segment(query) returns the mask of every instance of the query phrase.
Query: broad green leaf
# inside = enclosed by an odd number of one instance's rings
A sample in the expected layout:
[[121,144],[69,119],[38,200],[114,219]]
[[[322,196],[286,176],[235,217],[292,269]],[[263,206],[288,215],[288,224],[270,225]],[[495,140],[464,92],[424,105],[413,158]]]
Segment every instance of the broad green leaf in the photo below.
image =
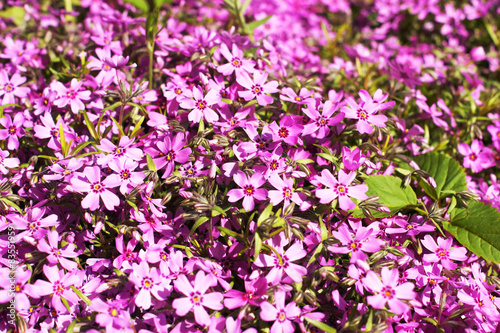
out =
[[139,10],[143,12],[149,12],[149,10],[150,8],[147,0],[124,0],[124,2],[132,4],[135,7]]
[[0,17],[10,19],[18,26],[19,26],[25,22],[24,20],[25,14],[26,13],[24,7],[14,6],[6,9],[2,11],[0,11]]
[[337,332],[336,329],[335,329],[320,321],[304,316],[304,319],[310,324],[323,331],[327,333],[335,333]]
[[271,216],[272,211],[273,207],[272,203],[270,203],[263,211],[260,215],[257,222],[257,226],[260,226],[265,220]]
[[444,222],[443,225],[446,230],[456,237],[458,241],[472,252],[485,259],[493,262],[500,263],[500,212],[495,208],[482,202],[470,201],[468,209],[459,207],[452,210],[450,214],[450,222]]
[[[417,198],[415,193],[411,187],[402,188],[402,180],[393,176],[376,175],[366,178],[365,183],[369,188],[366,194],[369,196],[378,194],[379,198],[378,202],[387,207],[392,211],[388,213],[372,211],[374,217],[385,217],[394,215],[403,208],[410,205],[417,205]],[[358,217],[364,216],[360,209],[358,207],[353,210],[353,216]]]
[[420,184],[428,195],[436,200],[445,196],[443,192],[446,191],[450,191],[459,192],[467,189],[467,184],[464,169],[457,161],[446,155],[434,152],[430,152],[430,153],[419,155],[414,158],[415,161],[423,171],[425,171],[435,180],[437,187],[435,188],[421,181]]

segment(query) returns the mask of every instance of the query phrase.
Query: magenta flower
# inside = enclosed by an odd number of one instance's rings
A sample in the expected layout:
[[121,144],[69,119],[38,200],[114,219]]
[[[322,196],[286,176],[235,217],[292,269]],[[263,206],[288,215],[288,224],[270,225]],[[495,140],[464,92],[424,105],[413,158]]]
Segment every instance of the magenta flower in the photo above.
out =
[[102,198],[104,205],[108,210],[112,210],[120,204],[120,199],[114,193],[109,190],[109,188],[113,188],[121,185],[120,182],[116,182],[111,178],[107,178],[101,181],[101,169],[96,166],[91,167],[85,167],[83,174],[79,172],[78,177],[71,178],[71,188],[78,192],[88,192],[88,193],[81,203],[83,209],[89,209],[93,211],[99,208],[99,199]]
[[57,123],[55,123],[50,113],[46,113],[40,117],[41,125],[35,125],[33,129],[34,131],[34,136],[41,139],[50,139],[46,146],[52,149],[57,150],[61,149],[60,138],[60,126],[62,125],[64,133],[65,139],[68,142],[76,139],[75,135],[71,132],[70,128],[63,122],[62,118],[58,119]]
[[487,151],[483,151],[483,142],[479,140],[475,139],[472,143],[470,147],[467,143],[462,143],[458,145],[458,149],[459,153],[465,156],[463,163],[464,167],[469,168],[476,173],[482,171],[483,169],[491,166],[490,163],[491,159]]
[[238,92],[239,96],[243,98],[247,101],[252,100],[256,98],[259,105],[265,106],[273,103],[273,98],[265,94],[271,93],[275,93],[279,91],[277,88],[279,84],[277,81],[273,81],[265,83],[268,77],[268,73],[266,72],[255,71],[253,77],[254,77],[253,81],[246,72],[242,72],[236,79],[238,83],[242,86],[248,90]]
[[281,92],[280,99],[284,101],[288,101],[297,104],[301,105],[303,104],[307,104],[314,101],[314,99],[309,97],[313,96],[314,91],[309,91],[305,88],[301,88],[299,93],[297,96],[297,94],[292,88],[286,87],[284,88],[283,88]]
[[9,303],[14,296],[15,299],[14,304],[16,311],[27,311],[30,307],[30,301],[28,297],[29,296],[37,298],[36,288],[28,282],[32,274],[32,272],[24,266],[19,266],[13,271],[6,267],[0,268],[0,281],[11,281],[12,276],[15,276],[15,283],[12,287],[9,283],[3,283],[0,288],[5,288],[0,290],[0,304]]
[[3,96],[2,105],[15,104],[15,96],[21,98],[27,97],[31,89],[27,87],[18,87],[22,84],[28,80],[24,77],[23,77],[16,73],[9,79],[7,72],[4,70],[0,70],[0,96]]
[[316,196],[320,199],[320,203],[327,204],[331,202],[338,197],[340,209],[347,210],[355,208],[355,203],[349,198],[351,197],[360,200],[364,200],[368,197],[365,193],[369,190],[367,185],[361,185],[349,186],[356,176],[356,172],[351,172],[347,175],[343,170],[339,170],[338,181],[329,170],[325,169],[322,172],[320,177],[317,177],[318,182],[327,186],[329,189],[320,189],[316,190]]
[[384,115],[378,115],[374,114],[380,110],[380,106],[376,103],[368,102],[361,102],[361,104],[357,104],[354,99],[349,97],[346,101],[348,105],[341,108],[342,111],[345,112],[345,117],[351,119],[357,119],[357,129],[361,134],[366,133],[370,134],[374,131],[371,125],[374,125],[380,127],[386,127],[385,122],[389,119]]
[[300,206],[307,198],[306,194],[304,193],[295,192],[293,189],[294,185],[293,179],[287,179],[284,175],[281,179],[277,173],[272,173],[268,180],[268,182],[277,190],[272,190],[267,193],[274,207],[283,201],[284,202],[283,210],[289,205],[291,200]]
[[379,251],[384,244],[384,241],[376,238],[377,234],[373,228],[359,226],[356,230],[355,234],[351,233],[346,225],[341,225],[338,229],[338,231],[332,231],[332,236],[341,242],[337,244],[328,247],[328,250],[334,253],[351,253],[351,257],[350,262],[353,263],[359,260],[363,261],[367,259],[366,253],[373,253]]
[[160,271],[155,267],[150,269],[148,264],[145,260],[138,264],[134,264],[132,272],[128,279],[140,290],[135,300],[135,304],[145,310],[151,308],[152,302],[151,294],[158,300],[165,300],[167,296],[169,296],[171,291],[170,280],[162,277]]
[[131,191],[135,187],[143,183],[146,176],[143,172],[137,172],[133,171],[139,166],[138,162],[125,158],[110,161],[108,165],[110,169],[116,173],[109,176],[110,181],[115,184],[120,182],[120,192],[125,195]]
[[15,150],[19,148],[19,138],[25,135],[25,131],[23,127],[25,120],[25,116],[21,113],[17,113],[12,121],[11,115],[7,114],[3,117],[5,118],[0,119],[0,124],[5,128],[0,130],[0,140],[8,139],[7,146],[8,150]]
[[253,73],[255,70],[254,68],[255,64],[253,61],[249,60],[243,58],[243,51],[240,50],[236,44],[232,44],[232,54],[229,50],[226,44],[222,43],[220,49],[221,54],[230,62],[228,63],[217,67],[217,71],[226,76],[231,75],[234,71],[238,77],[241,72]]
[[363,102],[368,103],[373,103],[378,104],[378,110],[384,110],[389,109],[395,106],[396,102],[395,101],[385,102],[384,101],[388,98],[389,94],[387,93],[384,94],[381,89],[377,89],[377,90],[374,94],[373,99],[371,96],[366,90],[361,89],[360,91],[359,89],[359,96]]
[[130,314],[125,308],[126,302],[119,300],[109,300],[109,299],[105,302],[98,298],[94,298],[89,308],[93,311],[98,312],[95,319],[97,323],[103,327],[106,327],[106,331],[116,331],[130,327],[131,323],[130,319]]
[[464,261],[468,259],[467,253],[467,249],[463,247],[457,248],[450,250],[453,242],[452,238],[445,239],[438,236],[437,243],[431,235],[426,235],[421,242],[423,246],[433,253],[423,255],[424,262],[431,263],[440,262],[447,270],[453,270],[458,266],[450,260]]
[[227,194],[229,202],[235,202],[241,200],[243,197],[243,208],[248,211],[254,210],[255,205],[254,200],[258,200],[262,201],[267,199],[268,191],[264,189],[259,188],[266,182],[261,172],[256,172],[249,178],[243,171],[238,171],[233,177],[233,179],[240,188],[230,190]]
[[58,94],[59,98],[54,101],[54,105],[62,108],[69,104],[73,113],[77,113],[81,110],[85,110],[85,104],[82,102],[90,100],[91,91],[86,90],[80,91],[83,84],[83,82],[73,78],[70,84],[70,88],[66,88],[63,84],[56,85],[56,90]]
[[174,282],[174,286],[177,291],[185,295],[186,297],[177,298],[173,300],[172,305],[178,316],[185,316],[188,312],[193,311],[196,322],[200,325],[208,326],[210,323],[210,317],[205,308],[206,307],[215,310],[222,310],[223,308],[222,302],[223,296],[220,292],[206,293],[208,289],[212,284],[212,277],[200,270],[196,275],[193,286],[185,275],[179,275]]
[[[123,267],[128,270],[131,270],[133,264],[137,259],[138,252],[134,252],[135,247],[137,246],[138,242],[134,237],[128,242],[125,248],[124,245],[123,235],[118,235],[115,240],[116,248],[120,254],[120,255],[116,257],[113,261],[113,267],[120,269]],[[126,262],[126,265],[123,263]]]
[[311,104],[306,108],[301,110],[313,121],[307,124],[306,124],[303,131],[303,135],[313,134],[316,138],[320,139],[324,138],[329,135],[331,126],[335,126],[343,120],[345,115],[343,111],[333,116],[334,112],[337,111],[338,105],[333,103],[329,100],[323,104],[321,114],[315,106]]
[[357,170],[366,160],[366,156],[362,154],[361,153],[360,149],[357,147],[353,149],[352,150],[345,146],[344,146],[342,150],[342,157],[343,163],[346,169],[353,171]]
[[40,240],[37,246],[38,250],[45,253],[49,254],[46,259],[51,264],[55,264],[59,263],[64,268],[70,271],[76,270],[78,266],[76,262],[66,259],[67,258],[74,258],[78,256],[78,254],[75,250],[75,245],[70,243],[60,248],[58,244],[59,240],[59,235],[57,231],[53,230],[48,232],[47,236],[48,242],[44,238]]
[[307,255],[307,251],[303,249],[301,242],[296,242],[288,248],[286,252],[281,251],[279,258],[274,252],[270,255],[261,253],[255,261],[254,264],[259,267],[272,267],[266,278],[271,285],[278,285],[280,282],[285,272],[294,282],[302,282],[303,276],[307,275],[307,268],[301,265],[292,262],[302,259]]
[[166,136],[163,142],[161,141],[157,142],[156,146],[157,146],[160,152],[153,160],[158,169],[162,169],[165,165],[166,167],[165,173],[163,175],[163,179],[171,175],[175,167],[175,162],[180,163],[186,163],[189,159],[189,157],[192,151],[191,148],[186,148],[182,149],[186,143],[186,141],[183,133],[179,133],[174,137]]
[[188,116],[188,120],[195,123],[199,123],[202,117],[209,123],[219,120],[219,115],[209,106],[219,103],[221,99],[216,90],[211,90],[203,97],[203,90],[199,87],[193,87],[192,98],[185,98],[180,102],[180,107],[186,109],[192,109]]
[[100,157],[97,161],[99,165],[104,165],[115,159],[124,157],[135,161],[139,161],[143,156],[143,152],[138,148],[133,148],[134,140],[135,139],[131,139],[127,136],[122,136],[117,146],[107,139],[102,139],[99,145],[95,145],[98,149],[109,154]]
[[240,308],[248,304],[258,306],[264,301],[262,298],[266,293],[268,288],[266,279],[262,277],[255,280],[245,280],[245,288],[246,292],[239,291],[234,289],[228,290],[225,294],[224,305],[229,309],[233,309]]
[[364,283],[375,295],[367,297],[368,304],[376,309],[382,309],[387,304],[388,304],[390,311],[398,315],[407,312],[410,308],[410,306],[402,300],[415,300],[416,295],[413,291],[414,286],[412,283],[408,282],[399,285],[399,271],[396,269],[390,269],[386,267],[383,267],[381,272],[382,282],[376,273],[372,271],[369,271],[364,279]]
[[302,140],[300,137],[300,135],[304,127],[304,126],[296,123],[291,116],[284,116],[280,121],[279,126],[276,122],[270,123],[269,128],[273,135],[273,141],[278,142],[283,141],[288,144],[293,145],[298,144],[296,143],[302,144]]
[[296,304],[295,302],[291,302],[285,305],[285,301],[286,293],[282,291],[275,291],[275,304],[274,306],[268,302],[261,303],[261,310],[260,315],[263,321],[270,321],[274,322],[271,328],[270,333],[290,333],[295,332],[295,328],[292,321],[297,319],[301,314],[300,308]]

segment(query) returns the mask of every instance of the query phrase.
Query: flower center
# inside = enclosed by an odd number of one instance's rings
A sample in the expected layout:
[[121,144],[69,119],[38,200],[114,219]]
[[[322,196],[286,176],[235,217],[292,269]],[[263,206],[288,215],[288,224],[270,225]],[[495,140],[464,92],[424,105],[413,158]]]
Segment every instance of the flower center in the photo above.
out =
[[96,182],[98,183],[93,183],[91,187],[92,191],[95,193],[100,193],[104,191],[104,188],[100,182]]
[[449,253],[446,249],[438,248],[436,252],[437,256],[441,259],[447,259],[449,257]]
[[149,289],[151,287],[152,283],[152,281],[148,278],[147,278],[143,280],[143,286],[147,289]]
[[385,287],[382,289],[382,293],[384,297],[385,298],[392,299],[394,296],[394,290],[390,287]]
[[176,94],[179,95],[183,92],[182,91],[180,88],[177,88],[175,91]]
[[361,109],[357,111],[358,118],[362,120],[367,120],[368,116],[367,112],[365,110]]
[[324,116],[320,116],[317,120],[316,122],[318,126],[323,127],[327,125],[327,121]]
[[112,308],[110,312],[111,316],[115,317],[116,316],[118,315],[118,312],[116,308]]
[[232,63],[233,66],[239,68],[241,65],[241,61],[237,58],[233,58]]
[[16,133],[16,127],[14,126],[10,126],[9,128],[9,132],[12,136],[13,135]]
[[191,302],[196,305],[200,305],[201,301],[202,303],[202,298],[200,294],[197,292],[192,292],[191,295]]
[[274,171],[278,169],[278,162],[275,160],[273,160],[270,165],[270,169]]
[[252,88],[253,92],[257,95],[260,95],[262,91],[262,89],[260,85],[254,85]]
[[121,173],[121,178],[125,180],[130,178],[131,176],[130,172],[128,171],[130,170],[123,170]]
[[286,187],[284,187],[283,190],[283,196],[285,200],[290,200],[292,197],[293,193],[290,188]]
[[6,92],[12,92],[14,89],[12,85],[10,84],[6,84],[5,87]]
[[203,100],[199,100],[197,103],[198,110],[199,109],[204,110],[206,107],[207,106],[205,101]]
[[339,195],[344,196],[348,193],[348,189],[343,185],[339,184],[336,189]]
[[167,162],[168,161],[173,161],[175,157],[175,154],[173,150],[170,150],[166,155]]
[[251,196],[255,193],[255,189],[253,185],[248,185],[244,186],[244,194],[247,196]]
[[472,161],[475,161],[477,159],[477,155],[474,153],[473,153],[469,155],[469,159]]
[[296,98],[295,96],[295,100],[298,102],[301,102],[302,100],[302,98],[298,96]]
[[289,130],[286,128],[283,127],[279,129],[278,134],[281,138],[287,138],[289,134]]
[[284,322],[286,318],[286,313],[285,315],[284,310],[281,310],[279,314],[278,315],[278,321],[280,322]]

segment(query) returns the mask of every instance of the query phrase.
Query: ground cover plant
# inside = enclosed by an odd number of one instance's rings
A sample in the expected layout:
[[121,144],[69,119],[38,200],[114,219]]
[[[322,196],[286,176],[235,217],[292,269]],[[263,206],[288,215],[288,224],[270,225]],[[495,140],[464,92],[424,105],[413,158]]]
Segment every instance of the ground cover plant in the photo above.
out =
[[9,0],[0,2],[0,328],[0,332],[337,332],[500,332],[500,211],[500,82],[500,0],[443,1],[333,0],[154,0],[76,0],[54,1]]

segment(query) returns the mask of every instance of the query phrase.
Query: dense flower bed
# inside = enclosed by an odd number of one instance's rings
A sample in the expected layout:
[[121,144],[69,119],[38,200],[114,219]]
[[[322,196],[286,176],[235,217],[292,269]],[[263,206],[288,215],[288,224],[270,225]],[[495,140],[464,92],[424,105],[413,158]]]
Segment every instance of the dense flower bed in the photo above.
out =
[[499,1],[345,0],[104,1],[100,0],[31,1],[9,0],[0,2],[0,272],[0,332],[319,332],[499,332],[500,186],[497,176],[500,160]]

